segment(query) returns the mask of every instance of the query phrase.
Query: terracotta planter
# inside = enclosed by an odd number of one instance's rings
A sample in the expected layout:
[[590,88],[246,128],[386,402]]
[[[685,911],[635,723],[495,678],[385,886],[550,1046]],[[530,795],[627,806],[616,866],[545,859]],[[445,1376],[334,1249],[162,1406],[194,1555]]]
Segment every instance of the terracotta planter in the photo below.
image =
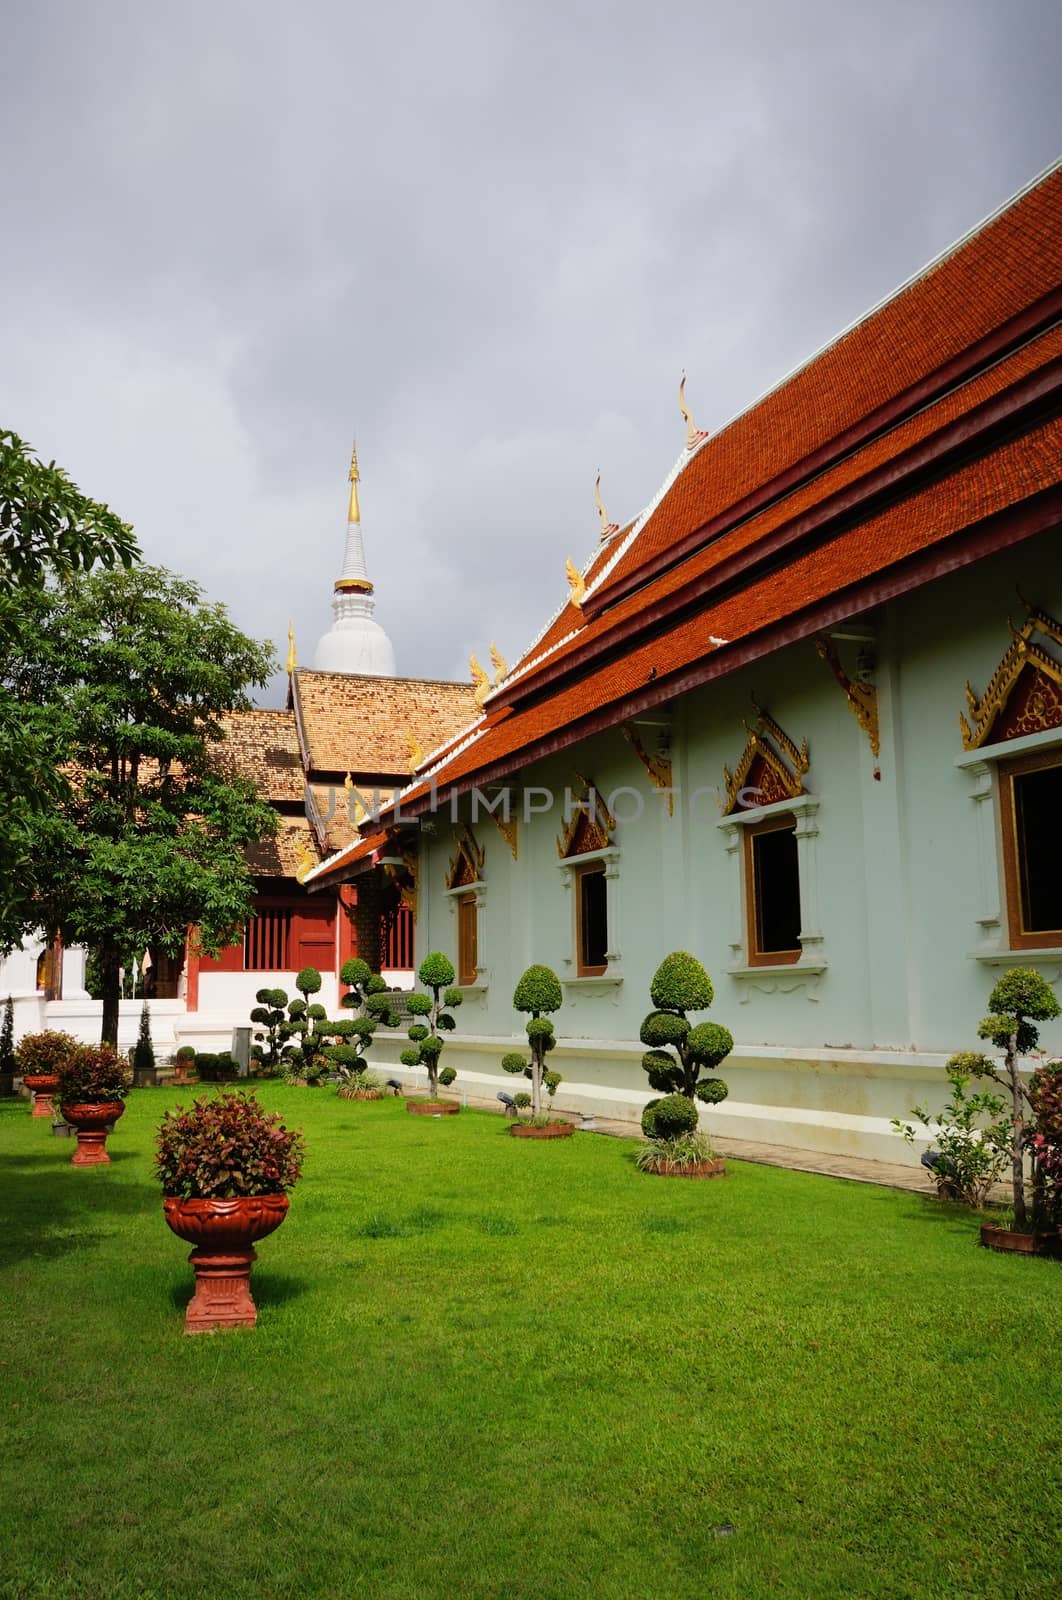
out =
[[411,1099],[406,1101],[407,1112],[418,1115],[435,1116],[456,1115],[461,1109],[459,1103],[452,1101],[426,1100]]
[[717,1158],[712,1160],[698,1163],[693,1166],[680,1170],[656,1169],[644,1169],[651,1175],[679,1178],[705,1179],[724,1176],[726,1171],[725,1159]]
[[185,1314],[185,1333],[191,1334],[232,1327],[255,1327],[258,1315],[250,1290],[250,1273],[257,1256],[253,1244],[281,1226],[290,1205],[286,1193],[230,1199],[204,1199],[164,1198],[164,1221],[177,1236],[196,1246],[188,1257],[196,1276],[195,1292]]
[[53,1117],[52,1096],[58,1086],[58,1076],[53,1074],[32,1074],[23,1076],[22,1081],[31,1092],[31,1116],[36,1117]]
[[71,1159],[71,1164],[81,1166],[109,1164],[110,1160],[106,1150],[106,1139],[114,1124],[125,1112],[125,1105],[121,1101],[64,1105],[62,1113],[66,1121],[77,1131],[77,1147]]
[[992,1224],[982,1224],[980,1230],[980,1241],[983,1247],[1006,1253],[1017,1253],[1062,1258],[1062,1236],[1058,1233],[1035,1233],[1014,1231]]
[[571,1137],[575,1131],[575,1124],[557,1121],[540,1126],[517,1122],[512,1123],[509,1130],[513,1137],[529,1139],[557,1139]]

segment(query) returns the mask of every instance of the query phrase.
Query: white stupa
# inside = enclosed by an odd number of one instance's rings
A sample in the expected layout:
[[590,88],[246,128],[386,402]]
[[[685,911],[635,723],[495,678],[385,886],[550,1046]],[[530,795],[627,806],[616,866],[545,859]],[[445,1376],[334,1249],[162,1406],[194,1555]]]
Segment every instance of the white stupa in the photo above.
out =
[[351,484],[344,559],[340,577],[335,581],[333,604],[334,622],[318,642],[314,662],[315,670],[393,678],[396,674],[394,649],[388,635],[374,619],[374,587],[367,574],[361,528],[357,486],[360,479],[355,446],[352,456],[349,477]]

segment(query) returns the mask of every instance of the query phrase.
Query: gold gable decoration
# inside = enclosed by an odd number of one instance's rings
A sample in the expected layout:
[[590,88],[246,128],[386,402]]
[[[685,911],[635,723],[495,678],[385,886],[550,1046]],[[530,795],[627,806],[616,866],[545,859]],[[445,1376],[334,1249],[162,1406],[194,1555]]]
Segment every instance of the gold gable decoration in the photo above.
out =
[[668,796],[668,815],[674,816],[674,796],[672,788],[673,764],[667,745],[654,754],[646,750],[634,725],[629,723],[624,723],[621,731],[645,769],[654,787]]
[[482,881],[483,876],[485,855],[484,847],[480,845],[466,824],[454,834],[457,845],[455,854],[449,863],[446,879],[446,889],[453,889]]
[[819,656],[826,661],[845,696],[849,706],[867,737],[873,757],[877,760],[880,754],[880,735],[877,688],[873,682],[850,679],[842,666],[836,650],[828,637],[822,636],[814,640]]
[[1022,598],[1028,614],[1020,630],[1007,621],[1013,639],[980,700],[968,681],[965,689],[969,718],[960,711],[959,719],[964,751],[972,751],[989,742],[1000,742],[1062,726],[1062,663],[1035,641],[1036,633],[1062,647],[1062,623]]
[[743,719],[743,725],[750,736],[733,773],[725,766],[723,770],[726,795],[725,815],[744,808],[739,801],[754,766],[759,763],[764,780],[759,786],[763,796],[757,803],[763,805],[786,799],[793,799],[804,793],[803,779],[810,767],[808,744],[806,738],[799,748],[765,709],[753,701],[758,721],[752,726]]
[[562,859],[609,848],[616,821],[592,781],[581,774],[575,773],[579,787],[572,793],[571,813],[556,841],[558,857]]
[[[414,849],[398,846],[398,852],[401,857],[401,865],[390,862],[384,864],[385,877],[397,891],[400,905],[410,911],[414,922],[418,921],[418,905],[419,857]],[[390,848],[396,847],[391,843]]]

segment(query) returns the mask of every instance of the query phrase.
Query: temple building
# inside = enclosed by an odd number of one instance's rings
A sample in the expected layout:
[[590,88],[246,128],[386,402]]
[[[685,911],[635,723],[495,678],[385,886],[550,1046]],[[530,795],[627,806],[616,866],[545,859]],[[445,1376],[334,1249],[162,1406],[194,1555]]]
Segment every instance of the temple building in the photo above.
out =
[[[368,949],[394,985],[411,985],[413,960],[412,902],[407,875],[400,870],[361,907],[356,887],[340,885],[310,898],[300,883],[319,861],[356,838],[359,818],[405,785],[421,756],[449,740],[472,722],[478,712],[472,683],[397,678],[392,642],[374,618],[374,591],[367,572],[358,494],[359,466],[354,451],[349,472],[350,490],[342,567],[334,585],[333,624],[318,642],[313,670],[300,668],[290,628],[286,708],[236,712],[223,719],[227,739],[217,752],[220,765],[253,780],[278,813],[279,832],[252,852],[256,907],[240,941],[213,960],[199,954],[194,929],[190,931],[183,963],[149,952],[140,987],[150,995],[155,1045],[163,1051],[184,1044],[209,1050],[229,1046],[234,1026],[246,1022],[258,988],[280,986],[294,993],[293,977],[306,964],[322,972],[321,1003],[337,1008],[339,967],[357,949]],[[37,939],[0,966],[0,993],[15,996],[18,1034],[43,1025],[62,1027],[86,1039],[99,1038],[100,1006],[84,988],[85,952],[48,948]],[[134,1042],[141,1001],[122,1004],[120,1041]]]
[[[446,1057],[472,1095],[512,1086],[499,1060],[523,1035],[511,998],[522,969],[540,961],[562,977],[564,1007],[554,1018],[560,1107],[634,1117],[649,1093],[638,1035],[654,970],[669,950],[694,951],[715,980],[712,1018],[731,1029],[737,1045],[721,1069],[731,1092],[708,1116],[720,1135],[901,1162],[918,1158],[890,1126],[918,1101],[943,1104],[948,1055],[974,1047],[993,981],[1010,965],[1031,965],[1062,991],[1062,167],[1053,168],[729,423],[704,433],[682,403],[687,437],[651,504],[621,527],[601,512],[601,538],[581,569],[570,565],[567,597],[512,671],[485,685],[475,723],[425,760],[385,812],[304,876],[307,899],[356,891],[361,905],[385,904],[399,862],[416,915],[415,952],[448,951],[466,996]],[[398,1074],[402,1038],[379,1032],[373,1055]],[[1062,1050],[1062,1028],[1044,1030],[1047,1049]]]

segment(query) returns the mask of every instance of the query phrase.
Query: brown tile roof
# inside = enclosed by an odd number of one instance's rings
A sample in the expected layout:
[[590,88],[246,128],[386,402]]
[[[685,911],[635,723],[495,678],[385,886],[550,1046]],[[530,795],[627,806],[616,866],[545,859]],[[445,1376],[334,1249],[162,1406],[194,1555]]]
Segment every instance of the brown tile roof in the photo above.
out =
[[360,774],[388,776],[405,781],[411,771],[411,739],[427,756],[478,717],[471,684],[410,679],[395,679],[299,670],[294,674],[295,706],[314,773],[352,773],[356,782]]
[[[312,801],[322,828],[326,850],[330,853],[342,848],[357,838],[360,824],[366,820],[367,812],[377,804],[376,788],[367,786],[359,790],[356,784],[353,791],[349,791],[339,782],[331,784],[311,784]],[[393,785],[380,785],[378,802],[381,807],[392,799],[395,790]]]
[[279,830],[275,838],[264,840],[248,849],[246,855],[250,869],[256,877],[295,877],[307,857],[316,864],[319,859],[319,854],[310,824],[305,817],[283,816],[279,820]]
[[1058,288],[1062,282],[1062,167],[1058,167],[968,238],[899,291],[702,447],[602,584],[602,593],[668,550],[676,542],[818,450]]
[[244,712],[232,712],[222,719],[226,734],[226,742],[215,747],[219,764],[226,773],[238,774],[255,782],[266,797],[275,802],[302,802],[304,791],[303,773],[295,717],[291,711],[252,710]]

